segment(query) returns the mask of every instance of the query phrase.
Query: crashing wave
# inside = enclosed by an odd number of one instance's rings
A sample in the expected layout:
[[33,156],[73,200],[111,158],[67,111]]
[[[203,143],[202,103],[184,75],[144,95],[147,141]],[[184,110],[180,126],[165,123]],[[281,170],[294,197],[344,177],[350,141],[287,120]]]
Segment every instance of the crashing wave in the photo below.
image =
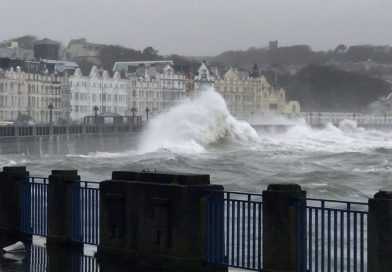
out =
[[223,139],[228,139],[241,144],[257,143],[259,139],[257,132],[246,122],[238,120],[231,115],[223,98],[216,92],[211,89],[204,92],[199,96],[194,99],[190,99],[151,119],[146,130],[142,136],[142,140],[138,147],[141,152],[151,152],[164,149],[182,152],[200,152],[204,151],[206,146],[217,143]]

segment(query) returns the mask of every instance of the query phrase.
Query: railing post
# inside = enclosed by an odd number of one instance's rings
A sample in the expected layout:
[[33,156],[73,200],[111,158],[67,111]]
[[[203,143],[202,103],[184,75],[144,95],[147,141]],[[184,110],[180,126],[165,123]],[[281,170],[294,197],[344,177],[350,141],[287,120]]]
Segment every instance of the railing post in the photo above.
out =
[[0,174],[0,237],[1,235],[0,246],[2,247],[16,242],[22,238],[21,229],[21,191],[22,177],[29,177],[29,172],[27,172],[25,166],[11,166],[9,167],[3,167],[3,171]]
[[300,186],[296,184],[270,184],[267,190],[263,191],[263,272],[270,272],[278,271],[280,272],[297,271],[297,249],[299,248],[297,244],[297,227],[299,224],[305,226],[304,222],[298,222],[299,218],[305,221],[306,217],[298,215],[299,210],[295,198],[302,197],[306,197],[306,192],[301,190]]
[[71,240],[72,216],[72,182],[75,181],[80,180],[80,176],[77,174],[77,170],[52,170],[52,174],[49,176],[48,193],[48,228],[47,245],[56,245],[68,247],[76,245]]
[[374,195],[374,198],[369,199],[368,226],[368,271],[377,272],[392,271],[392,191],[380,191]]
[[126,261],[137,268],[145,266],[156,268],[160,271],[227,271],[227,265],[205,265],[205,219],[203,200],[207,190],[223,190],[222,186],[210,185],[209,175],[172,174],[149,172],[113,172],[111,180],[100,182],[100,242],[97,253],[101,269],[106,271],[105,267],[108,263],[110,268],[115,263]]

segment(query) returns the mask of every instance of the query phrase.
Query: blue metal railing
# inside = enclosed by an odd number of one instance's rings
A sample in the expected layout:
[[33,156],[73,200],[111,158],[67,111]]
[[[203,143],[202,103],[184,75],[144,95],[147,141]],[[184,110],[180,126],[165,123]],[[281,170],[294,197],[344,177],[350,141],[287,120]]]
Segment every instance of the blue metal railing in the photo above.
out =
[[97,245],[99,242],[99,201],[100,203],[99,194],[99,182],[83,181],[74,181],[72,184],[72,220],[71,237],[72,241],[87,244],[92,244]]
[[304,198],[300,199],[296,199],[297,215],[298,222],[297,227],[297,270],[302,272],[305,271],[329,271],[346,271],[348,272],[367,271],[367,222],[368,204],[360,202],[351,202],[330,200],[311,198]]
[[48,182],[48,178],[42,177],[26,177],[22,179],[21,192],[21,227],[22,233],[42,236],[46,236],[48,231],[47,228],[47,200]]
[[208,191],[206,198],[206,247],[205,251],[207,263],[227,265],[232,267],[260,271],[262,267],[262,194],[256,194],[226,191]]

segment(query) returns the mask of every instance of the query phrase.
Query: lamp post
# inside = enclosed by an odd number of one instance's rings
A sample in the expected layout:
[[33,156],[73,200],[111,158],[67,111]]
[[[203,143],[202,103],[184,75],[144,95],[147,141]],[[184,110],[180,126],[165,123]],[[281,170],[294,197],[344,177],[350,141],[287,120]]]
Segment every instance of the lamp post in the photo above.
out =
[[94,114],[94,123],[97,124],[97,120],[98,114],[97,113],[99,109],[96,104],[93,108]]
[[149,110],[148,106],[145,110],[146,114],[146,119],[148,122],[149,114],[150,108]]
[[52,113],[53,109],[53,105],[51,102],[48,106],[49,112],[49,123],[51,127],[52,125],[52,120],[53,122],[52,118],[53,112]]
[[99,109],[96,105],[93,107],[94,115],[96,117],[97,117],[97,113]]
[[134,119],[135,116],[135,112],[136,114],[137,110],[134,106],[131,110],[132,112],[132,116]]
[[132,114],[132,122],[134,125],[135,121],[135,113],[137,112],[137,108],[133,107],[132,108],[131,110]]

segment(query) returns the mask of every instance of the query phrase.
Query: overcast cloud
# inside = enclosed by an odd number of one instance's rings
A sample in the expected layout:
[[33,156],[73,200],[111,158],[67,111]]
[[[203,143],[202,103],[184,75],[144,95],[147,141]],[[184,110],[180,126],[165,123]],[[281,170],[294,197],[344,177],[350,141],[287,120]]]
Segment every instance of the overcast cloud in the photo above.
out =
[[266,46],[269,40],[279,40],[280,45],[309,44],[316,50],[333,49],[338,43],[392,45],[392,0],[386,0],[97,0],[93,1],[89,0],[0,0],[3,26],[0,32],[0,40],[27,34],[32,34],[42,38],[47,37],[58,40],[66,44],[70,39],[84,37],[93,42],[114,44],[118,44],[137,49],[152,45],[163,54],[177,53],[187,55],[214,55],[226,50],[235,50]]

